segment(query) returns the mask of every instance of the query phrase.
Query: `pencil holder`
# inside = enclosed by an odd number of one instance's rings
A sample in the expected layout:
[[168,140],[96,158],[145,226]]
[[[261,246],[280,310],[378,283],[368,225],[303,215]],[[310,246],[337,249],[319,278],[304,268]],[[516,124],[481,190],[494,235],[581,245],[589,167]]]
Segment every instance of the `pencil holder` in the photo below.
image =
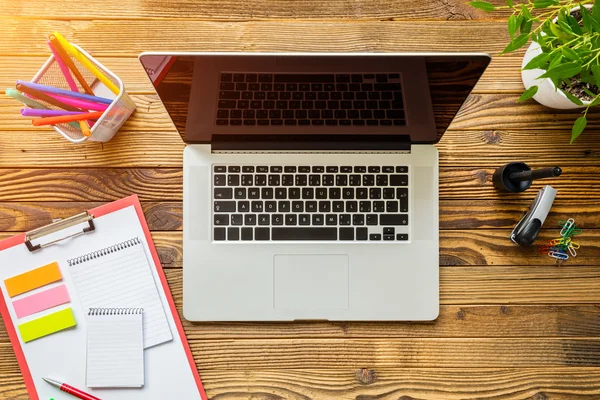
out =
[[[77,45],[71,44],[75,48],[108,78],[119,90],[119,94],[115,95],[75,58],[71,56],[73,62],[96,96],[114,99],[98,120],[92,126],[90,123],[91,134],[88,138],[78,129],[72,125],[65,123],[53,125],[54,130],[73,143],[81,143],[87,140],[102,142],[107,142],[113,137],[135,109],[135,105],[126,92],[122,80],[105,67]],[[66,80],[53,56],[50,57],[34,77],[32,82],[67,90],[71,90]],[[46,104],[50,109],[59,109],[52,105]],[[83,91],[78,82],[79,92]]]

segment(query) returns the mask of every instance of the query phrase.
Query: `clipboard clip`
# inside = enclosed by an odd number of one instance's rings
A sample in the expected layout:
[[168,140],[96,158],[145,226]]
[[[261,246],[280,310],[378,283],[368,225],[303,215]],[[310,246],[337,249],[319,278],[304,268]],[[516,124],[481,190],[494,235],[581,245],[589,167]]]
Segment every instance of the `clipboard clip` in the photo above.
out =
[[[33,252],[66,239],[78,236],[95,230],[95,226],[93,222],[94,216],[90,214],[87,211],[68,218],[63,219],[31,231],[27,232],[25,236],[25,244],[30,252]],[[44,244],[33,245],[31,241],[36,239],[59,231],[87,221],[89,225],[80,231]]]

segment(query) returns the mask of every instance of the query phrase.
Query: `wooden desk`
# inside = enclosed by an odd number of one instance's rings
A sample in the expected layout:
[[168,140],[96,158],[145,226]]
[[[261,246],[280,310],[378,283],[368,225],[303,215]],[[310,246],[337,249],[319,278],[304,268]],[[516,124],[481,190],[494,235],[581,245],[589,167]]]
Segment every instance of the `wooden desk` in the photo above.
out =
[[[519,71],[522,53],[496,58],[438,147],[440,151],[441,314],[435,323],[408,323],[184,324],[209,396],[214,399],[423,399],[506,398],[559,399],[600,398],[600,142],[598,113],[591,113],[588,131],[573,145],[569,145],[570,127],[578,112],[554,112],[531,102],[514,104],[522,88]],[[182,247],[182,144],[135,57],[144,50],[271,51],[482,51],[498,54],[508,41],[504,19],[470,9],[462,0],[413,1],[405,0],[271,0],[185,0],[124,2],[113,0],[67,0],[55,2],[0,0],[0,88],[11,87],[17,78],[30,79],[49,54],[44,37],[55,29],[87,50],[122,78],[139,109],[111,143],[72,145],[47,128],[34,129],[20,116],[18,104],[0,94],[0,239],[133,193],[139,194],[177,302],[181,307]],[[557,269],[549,258],[511,244],[507,237],[541,186],[537,184],[521,195],[498,195],[489,183],[494,168],[508,161],[524,161],[535,167],[559,165],[565,172],[560,178],[544,181],[558,189],[558,196],[541,238],[557,237],[556,221],[572,216],[583,229],[580,256]],[[0,399],[28,398],[4,326],[0,323]]]

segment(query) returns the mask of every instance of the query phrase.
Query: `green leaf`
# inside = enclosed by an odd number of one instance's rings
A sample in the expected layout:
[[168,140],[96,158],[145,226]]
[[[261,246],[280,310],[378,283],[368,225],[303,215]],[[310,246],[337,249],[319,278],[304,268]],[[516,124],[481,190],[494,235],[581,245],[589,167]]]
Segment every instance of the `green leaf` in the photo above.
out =
[[514,8],[514,5],[512,0],[506,0],[507,5],[511,8]]
[[579,106],[583,106],[583,102],[577,97],[568,92],[561,89],[560,90],[570,101]]
[[575,51],[570,48],[564,46],[560,48],[560,49],[562,53],[566,58],[571,60],[574,61],[581,61],[580,57],[579,57]]
[[538,9],[539,8],[546,8],[553,5],[558,5],[560,1],[556,0],[534,0],[533,3],[534,8]]
[[577,119],[574,124],[572,130],[572,134],[570,143],[572,144],[575,139],[582,133],[585,128],[587,124],[587,120],[585,116],[582,116]]
[[550,29],[556,37],[557,37],[564,43],[570,40],[571,36],[567,33],[563,31],[559,25],[553,23],[553,24],[550,25]]
[[545,67],[550,57],[550,53],[543,53],[536,56],[529,61],[523,68],[523,70],[528,70]]
[[521,25],[520,33],[529,33],[531,30],[533,22],[532,20],[525,20]]
[[582,35],[583,33],[581,27],[578,22],[574,17],[569,14],[569,15],[566,16],[566,20],[569,25],[574,33],[578,35]]
[[524,33],[511,40],[511,41],[502,52],[501,54],[503,54],[514,51],[520,48],[526,44],[529,38],[529,34],[528,33]]
[[595,0],[592,9],[592,15],[596,20],[600,20],[600,0]]
[[474,1],[467,3],[470,5],[475,8],[480,9],[487,12],[493,11],[495,10],[495,6],[493,4],[486,1]]
[[560,53],[559,55],[558,55],[551,61],[548,67],[548,70],[552,69],[561,63],[563,59],[563,57]]
[[598,105],[599,103],[600,105],[600,95],[598,95],[598,97],[597,95],[591,103],[590,102],[590,107],[594,107]]
[[582,70],[582,66],[578,63],[574,62],[567,62],[569,63],[560,64],[553,68],[549,68],[544,74],[539,77],[542,78],[549,78],[547,77],[558,79],[565,79],[570,78],[577,74]]
[[528,89],[521,95],[517,101],[520,102],[527,100],[531,98],[536,94],[538,90],[538,86],[533,86]]
[[584,27],[588,29],[590,31],[600,32],[600,24],[596,18],[594,18],[587,8],[586,8],[582,6],[580,8],[582,16],[582,19]]
[[597,95],[586,88],[584,87],[583,89],[585,93],[589,95],[589,96],[593,98]]
[[517,24],[516,26],[517,18],[514,16],[516,15],[511,15],[508,19],[508,32],[512,40],[517,29]]
[[600,87],[600,65],[593,66],[591,70],[595,81],[596,86]]

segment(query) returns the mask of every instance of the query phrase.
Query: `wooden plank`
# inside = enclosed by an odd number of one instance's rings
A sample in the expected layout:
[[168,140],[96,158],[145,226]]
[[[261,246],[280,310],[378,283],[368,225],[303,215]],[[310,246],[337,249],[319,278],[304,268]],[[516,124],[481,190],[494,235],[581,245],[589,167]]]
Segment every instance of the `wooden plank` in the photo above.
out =
[[[182,168],[86,168],[82,169],[64,168],[16,169],[0,168],[0,202],[77,201],[109,201],[137,192],[142,201],[182,201]],[[508,200],[518,200],[533,199],[541,187],[548,184],[557,189],[561,200],[596,200],[600,193],[600,186],[596,184],[600,168],[588,166],[583,167],[565,167],[563,176],[534,183],[530,189],[520,194],[498,192],[491,183],[492,169],[480,168],[440,168],[440,200],[480,199],[490,200],[490,207]]]
[[[497,93],[520,94],[523,89],[520,72],[522,57],[502,56],[493,58],[488,68],[475,88],[473,93]],[[105,66],[122,79],[128,93],[133,94],[154,94],[155,91],[138,60],[137,57],[111,57],[101,56],[97,59]],[[34,56],[21,56],[16,64],[14,56],[0,56],[0,91],[8,87],[13,87],[17,79],[23,79],[27,80],[33,77],[46,60],[47,56]]]
[[[460,20],[506,18],[506,12],[499,11],[491,14],[476,10],[460,0],[434,1],[419,3],[409,0],[397,0],[360,1],[340,0],[327,1],[321,0],[304,1],[298,0],[253,0],[246,2],[209,0],[200,2],[189,0],[162,2],[156,0],[144,2],[143,4],[134,3],[127,7],[115,0],[108,1],[92,0],[86,2],[86,7],[81,7],[77,0],[63,0],[60,7],[49,7],[42,10],[33,3],[26,3],[14,0],[5,2],[1,13],[8,15],[15,15],[31,18],[44,18],[76,20],[126,20],[152,18],[157,19],[175,19],[252,21],[284,19],[288,20],[311,19],[317,20],[342,19],[350,21],[368,20]],[[496,0],[495,4],[505,4],[500,0]]]
[[[27,35],[22,28],[22,18],[6,18],[0,29],[0,36],[6,39],[0,44],[0,55],[16,55],[27,54],[46,55],[48,51],[44,38],[50,32],[59,31],[70,41],[77,44],[95,56],[104,55],[136,56],[143,51],[309,51],[338,52],[342,51],[385,52],[418,52],[451,51],[500,53],[509,41],[505,22],[488,20],[448,21],[441,24],[437,21],[279,21],[257,22],[215,22],[209,21],[149,19],[137,20],[90,20],[80,21],[40,19],[27,19]],[[514,55],[524,54],[523,49]]]
[[[489,205],[476,200],[441,200],[440,205],[440,230],[507,228],[513,228],[528,209],[532,202],[524,200],[507,200],[494,204],[494,213],[489,213]],[[0,232],[19,232],[31,230],[50,223],[57,218],[64,218],[95,207],[105,203],[97,202],[4,202],[0,204]],[[571,218],[576,220],[577,225],[585,229],[600,229],[600,220],[596,217],[600,211],[600,200],[592,200],[572,202],[568,200],[564,201],[559,198],[553,204],[546,228],[551,229],[554,222]],[[182,203],[175,201],[169,202],[143,202],[142,206],[145,211],[145,215],[151,230],[156,231],[170,231],[182,229]]]

